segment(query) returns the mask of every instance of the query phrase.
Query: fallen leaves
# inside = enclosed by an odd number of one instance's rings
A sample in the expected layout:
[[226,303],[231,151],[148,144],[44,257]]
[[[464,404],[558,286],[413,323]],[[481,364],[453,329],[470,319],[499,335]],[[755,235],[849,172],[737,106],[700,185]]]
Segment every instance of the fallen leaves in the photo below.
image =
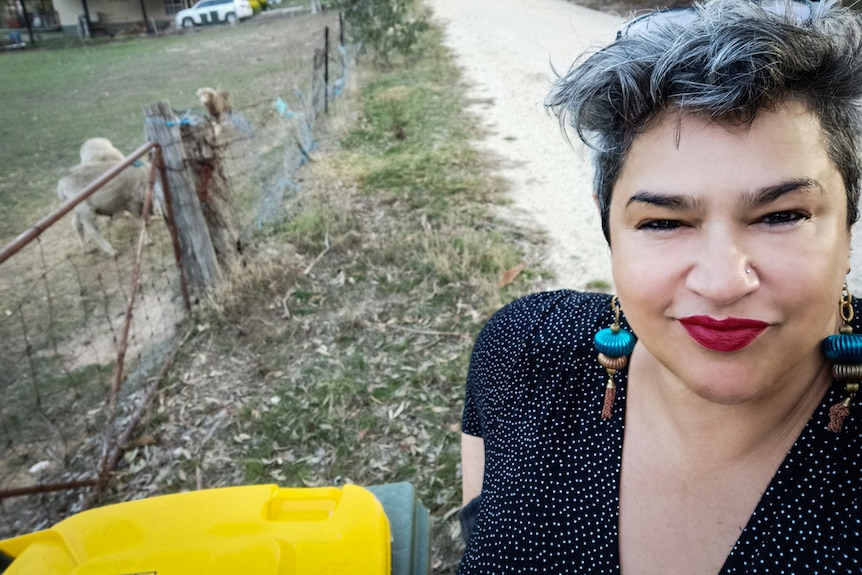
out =
[[409,404],[410,402],[402,401],[396,407],[388,409],[388,416],[391,421],[397,418],[402,414]]
[[498,283],[499,287],[504,287],[512,283],[520,274],[525,268],[525,263],[521,262],[516,266],[505,271]]

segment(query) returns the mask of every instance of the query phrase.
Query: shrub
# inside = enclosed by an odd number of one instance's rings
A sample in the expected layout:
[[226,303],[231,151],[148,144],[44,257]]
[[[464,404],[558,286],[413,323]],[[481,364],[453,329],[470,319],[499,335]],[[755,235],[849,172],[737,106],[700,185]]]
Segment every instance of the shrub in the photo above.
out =
[[336,9],[340,10],[351,32],[352,39],[361,44],[364,51],[380,62],[387,63],[394,54],[406,55],[414,52],[417,48],[421,34],[429,28],[425,18],[416,14],[414,0],[336,0],[332,3]]

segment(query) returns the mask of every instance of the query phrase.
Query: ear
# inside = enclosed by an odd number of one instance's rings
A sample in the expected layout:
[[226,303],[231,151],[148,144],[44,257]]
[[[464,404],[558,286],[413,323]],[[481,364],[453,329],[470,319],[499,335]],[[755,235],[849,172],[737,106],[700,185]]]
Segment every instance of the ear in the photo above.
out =
[[[849,284],[855,287],[858,284],[857,280],[859,275],[858,269],[860,269],[860,263],[854,253],[853,244],[853,235],[852,230],[855,230],[855,224],[848,232],[848,242],[847,259],[846,263],[847,267],[847,272],[845,275],[845,281]],[[854,275],[852,272],[853,267],[856,267],[857,271]]]
[[592,195],[593,200],[596,207],[599,212],[601,211],[598,195],[594,192]]

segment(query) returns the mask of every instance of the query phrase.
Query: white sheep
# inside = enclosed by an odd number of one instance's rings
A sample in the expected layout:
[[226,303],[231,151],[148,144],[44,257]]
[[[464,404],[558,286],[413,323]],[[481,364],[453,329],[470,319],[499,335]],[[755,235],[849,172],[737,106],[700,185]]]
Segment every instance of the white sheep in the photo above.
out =
[[96,137],[98,138],[91,138],[85,141],[80,150],[80,165],[92,164],[100,162],[121,162],[126,158],[121,151],[120,151],[106,138]]
[[[96,215],[112,216],[127,211],[135,217],[140,218],[142,214],[145,195],[147,190],[150,170],[149,163],[140,161],[140,165],[132,165],[123,170],[105,185],[75,207],[73,211],[72,224],[80,239],[82,247],[86,247],[87,238],[92,239],[104,253],[112,257],[118,253],[97,229]],[[88,185],[100,176],[124,160],[123,154],[112,145],[110,141],[104,138],[91,138],[83,144],[80,151],[81,163],[73,168],[58,181],[57,194],[60,199],[65,201],[75,196]]]

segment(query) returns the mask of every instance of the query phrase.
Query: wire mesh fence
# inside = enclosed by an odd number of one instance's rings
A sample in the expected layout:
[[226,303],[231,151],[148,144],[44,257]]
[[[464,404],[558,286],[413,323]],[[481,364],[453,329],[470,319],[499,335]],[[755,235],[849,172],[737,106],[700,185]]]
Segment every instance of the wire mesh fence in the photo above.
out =
[[[81,215],[72,210],[4,262],[0,270],[0,387],[4,393],[0,408],[0,492],[7,495],[48,493],[65,486],[80,487],[98,485],[106,454],[110,452],[117,436],[123,435],[122,420],[139,405],[149,380],[158,374],[174,338],[178,322],[185,317],[170,237],[165,225],[154,220],[145,236],[141,234],[146,222],[121,217],[102,232],[117,252],[116,258],[82,248],[70,223]],[[55,505],[33,505],[32,499],[3,499],[0,509],[0,536],[38,527],[63,512],[83,508],[85,490],[73,490],[60,495],[41,496],[55,499]],[[45,513],[52,506],[56,513]]]
[[337,75],[336,81],[327,85],[322,63],[308,60],[308,66],[290,88],[275,92],[239,110],[234,110],[220,118],[215,118],[215,144],[222,152],[232,197],[232,207],[244,236],[280,218],[282,201],[286,195],[297,189],[294,174],[299,167],[308,161],[315,150],[314,128],[317,116],[324,112],[329,100],[337,96],[346,80],[348,69],[348,48],[341,47],[334,52],[333,70]]
[[[164,219],[153,217],[149,224],[130,217],[99,218],[100,232],[117,255],[79,244],[72,210],[48,228],[36,230],[35,239],[0,264],[0,470],[0,539],[42,528],[91,505],[125,449],[133,445],[133,430],[147,409],[185,329],[187,316],[181,290],[183,275],[174,258],[179,250]],[[204,109],[177,113],[190,176],[212,237],[220,233],[218,225],[235,226],[231,240],[238,251],[253,232],[281,219],[285,196],[298,190],[294,173],[314,153],[314,122],[346,85],[351,49],[341,46],[330,51],[328,29],[318,34],[320,41],[314,55],[306,54],[304,66],[286,65],[288,73],[272,80],[272,91],[254,100],[231,102],[226,93],[214,89],[216,100],[199,91]]]

